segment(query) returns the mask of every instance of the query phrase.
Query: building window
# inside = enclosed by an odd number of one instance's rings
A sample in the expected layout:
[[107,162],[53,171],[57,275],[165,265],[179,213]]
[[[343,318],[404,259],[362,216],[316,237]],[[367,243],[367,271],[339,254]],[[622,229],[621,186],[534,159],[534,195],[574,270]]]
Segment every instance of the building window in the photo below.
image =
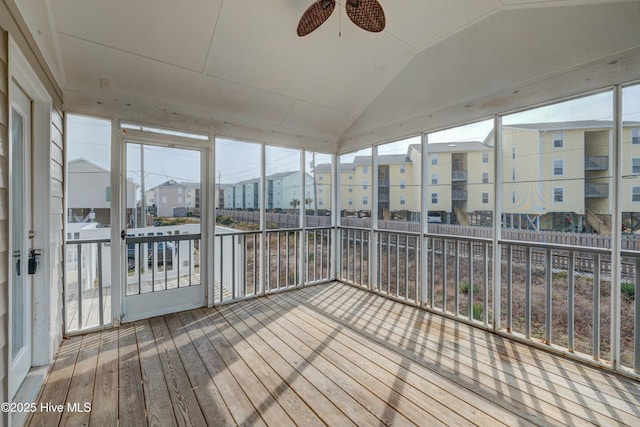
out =
[[484,184],[488,184],[489,182],[489,173],[487,172],[483,172],[482,175],[482,183]]
[[405,196],[400,196],[400,205],[406,205],[406,200]]
[[512,203],[515,204],[516,198],[516,193],[515,191],[516,190],[512,191]]
[[106,202],[110,202],[111,200],[111,187],[106,187]]
[[554,160],[553,163],[553,175],[558,176],[560,176],[564,174],[564,161],[562,160]]
[[351,174],[348,175],[348,180],[353,180],[353,175]]
[[319,181],[322,181],[323,179],[323,175],[319,175],[318,178]]
[[632,173],[635,174],[640,174],[640,158],[633,158],[632,161]]
[[351,206],[353,205],[353,200],[354,199],[350,198],[348,200],[348,205]]
[[369,196],[365,195],[363,197],[363,205],[368,205],[368,197]]
[[368,174],[368,167],[369,166],[365,165],[363,167],[363,174]]
[[633,187],[632,190],[632,201],[635,202],[640,202],[640,187]]
[[362,185],[363,189],[363,190],[367,190],[368,188],[368,181],[364,180]]
[[512,159],[515,159],[516,157],[516,151],[515,144],[512,148]]
[[166,204],[167,202],[167,198],[166,196],[162,196],[161,201],[162,204]]
[[437,165],[438,163],[438,155],[436,154],[432,154],[431,157],[431,164],[433,165]]
[[437,204],[438,202],[438,193],[432,193],[431,196],[431,203],[433,204]]
[[489,202],[489,193],[487,192],[483,192],[482,195],[482,203],[484,204],[488,204]]
[[405,180],[401,180],[400,183],[400,189],[405,189],[406,187],[406,182]]
[[433,173],[431,176],[431,184],[433,185],[437,185],[438,183],[438,175],[437,173]]
[[348,187],[348,192],[351,193],[353,192],[353,187],[351,186]]
[[323,199],[318,199],[318,204],[319,206],[323,206],[324,202],[323,204]]
[[554,197],[554,202],[559,203],[565,202],[564,201],[564,191],[563,187],[554,187],[553,191]]
[[405,173],[405,165],[401,165],[400,168],[400,173],[403,174]]
[[632,140],[632,144],[640,144],[640,128],[635,128],[631,130]]
[[482,163],[489,163],[489,153],[487,152],[482,152]]
[[561,132],[555,132],[557,133],[553,133],[553,147],[556,148],[563,148],[564,144],[564,134]]
[[324,191],[323,186],[319,186],[318,191],[320,192],[318,193],[323,193]]
[[516,179],[516,172],[515,168],[512,168],[512,181],[515,181]]

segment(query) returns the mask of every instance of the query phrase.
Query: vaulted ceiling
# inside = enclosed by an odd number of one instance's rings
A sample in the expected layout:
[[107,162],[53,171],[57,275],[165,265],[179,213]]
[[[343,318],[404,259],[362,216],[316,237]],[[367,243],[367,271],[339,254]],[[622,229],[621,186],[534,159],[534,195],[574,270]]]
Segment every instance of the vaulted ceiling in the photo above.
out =
[[297,21],[313,0],[32,0],[15,1],[65,94],[65,103],[73,105],[74,99],[117,100],[128,105],[154,105],[170,112],[218,120],[271,132],[294,134],[335,144],[419,117],[426,117],[490,94],[517,87],[587,64],[640,48],[640,1],[561,0],[379,0],[386,13],[387,26],[382,33],[368,33],[350,23],[341,4],[318,30],[303,38],[296,36]]

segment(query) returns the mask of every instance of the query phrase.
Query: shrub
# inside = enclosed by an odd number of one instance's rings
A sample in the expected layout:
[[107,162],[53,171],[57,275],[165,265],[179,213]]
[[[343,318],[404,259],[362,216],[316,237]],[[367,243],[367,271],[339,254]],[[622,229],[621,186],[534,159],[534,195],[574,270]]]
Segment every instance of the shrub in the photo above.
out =
[[478,303],[474,303],[472,307],[473,315],[473,319],[480,320],[482,320],[483,316],[483,312],[484,312],[482,304]]
[[216,222],[219,224],[224,225],[230,225],[234,223],[234,221],[231,217],[227,216],[220,215],[216,218]]
[[621,284],[621,294],[622,298],[627,300],[629,301],[634,300],[635,296],[635,283],[631,282],[623,281]]

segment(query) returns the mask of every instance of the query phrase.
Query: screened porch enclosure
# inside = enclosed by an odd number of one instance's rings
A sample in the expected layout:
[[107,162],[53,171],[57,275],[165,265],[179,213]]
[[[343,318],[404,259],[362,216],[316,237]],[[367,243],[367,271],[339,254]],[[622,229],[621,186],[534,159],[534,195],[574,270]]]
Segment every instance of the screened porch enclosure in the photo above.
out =
[[[336,280],[506,336],[634,377],[640,372],[638,310],[640,243],[632,218],[635,210],[635,154],[639,86],[630,85],[495,118],[338,155],[219,138],[193,142],[191,150],[215,150],[213,172],[203,171],[199,176],[213,176],[215,184],[180,181],[181,170],[141,169],[124,184],[135,197],[127,203],[127,245],[111,242],[109,224],[83,220],[68,226],[81,230],[67,241],[66,332],[73,333],[108,326],[120,313],[122,296],[144,297],[205,287],[207,295],[193,300],[193,306],[218,305]],[[182,195],[199,199],[187,208],[162,205],[170,194]],[[156,181],[171,180],[152,188],[138,179],[144,175],[161,175]],[[207,213],[206,200],[215,208],[201,231],[199,224]],[[127,275],[114,270],[113,254],[119,257]],[[607,194],[593,195],[592,186],[607,187]],[[114,279],[122,280],[121,291],[113,292]],[[183,310],[186,305],[172,309],[169,302],[165,312]],[[143,211],[147,227],[140,226]],[[577,154],[585,161],[572,161]]]

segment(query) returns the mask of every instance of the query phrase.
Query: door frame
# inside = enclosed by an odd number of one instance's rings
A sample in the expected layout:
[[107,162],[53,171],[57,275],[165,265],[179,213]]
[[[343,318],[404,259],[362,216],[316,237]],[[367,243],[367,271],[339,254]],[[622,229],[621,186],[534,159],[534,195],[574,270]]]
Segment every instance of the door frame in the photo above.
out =
[[[210,279],[213,275],[212,267],[208,261],[211,256],[212,239],[206,237],[213,233],[213,227],[212,222],[215,214],[210,205],[214,198],[209,194],[213,189],[213,185],[210,181],[213,166],[212,157],[213,148],[212,137],[207,141],[184,137],[131,129],[122,129],[120,120],[112,120],[112,190],[111,219],[112,227],[111,231],[112,285],[112,316],[114,325],[160,314],[159,312],[147,312],[132,316],[126,309],[126,277],[124,273],[126,265],[125,258],[127,251],[126,243],[121,237],[121,231],[126,229],[127,222],[125,216],[126,208],[126,149],[127,143],[131,143],[162,147],[191,149],[200,151],[201,179],[200,199],[201,203],[200,240],[200,249],[201,307],[207,306],[207,297],[212,291],[213,284]],[[195,308],[183,306],[179,309]],[[181,131],[175,128],[170,131]]]
[[[55,288],[51,282],[50,262],[52,250],[62,250],[51,246],[51,201],[49,196],[51,192],[51,125],[52,99],[16,42],[9,33],[8,82],[14,81],[32,102],[31,121],[31,137],[32,143],[31,162],[33,166],[31,172],[32,192],[33,228],[34,236],[30,243],[34,249],[40,249],[42,253],[38,270],[33,276],[32,303],[32,367],[45,366],[51,363],[62,337],[62,328],[61,317],[53,318],[52,313],[58,313],[62,306],[61,284]],[[11,321],[9,316],[8,327],[8,349],[12,346]],[[10,111],[14,94],[9,84],[8,107]],[[13,170],[9,160],[9,177],[18,172]],[[7,308],[11,311],[11,295],[9,290]],[[11,222],[8,227],[10,242],[12,237]],[[12,372],[7,370],[8,384],[11,380]],[[12,277],[8,275],[10,291]],[[11,366],[10,356],[6,362]],[[47,197],[38,197],[38,195],[47,195]]]

